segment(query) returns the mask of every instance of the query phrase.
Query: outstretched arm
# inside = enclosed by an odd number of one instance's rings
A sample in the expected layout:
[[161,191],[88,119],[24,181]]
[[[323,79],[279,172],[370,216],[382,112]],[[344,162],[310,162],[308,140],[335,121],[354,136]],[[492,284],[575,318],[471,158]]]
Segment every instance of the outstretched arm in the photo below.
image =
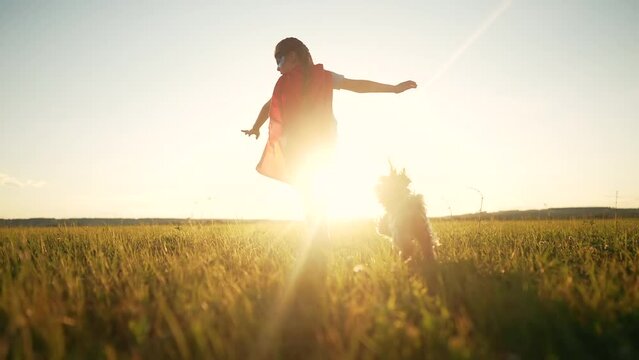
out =
[[391,85],[380,83],[375,82],[367,80],[356,80],[344,78],[341,84],[341,88],[347,90],[360,93],[382,92],[385,93],[400,93],[412,88],[416,88],[417,84],[413,81],[406,81],[396,85]]
[[242,132],[248,136],[255,135],[257,140],[260,135],[260,129],[261,127],[269,117],[269,113],[271,100],[269,99],[264,105],[261,110],[253,126],[250,130],[242,130]]

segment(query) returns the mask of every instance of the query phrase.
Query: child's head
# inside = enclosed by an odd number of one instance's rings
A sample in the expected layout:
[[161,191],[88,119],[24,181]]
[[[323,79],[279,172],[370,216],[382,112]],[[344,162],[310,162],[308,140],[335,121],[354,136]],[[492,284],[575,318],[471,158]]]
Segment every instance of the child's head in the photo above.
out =
[[296,38],[290,37],[280,41],[275,48],[275,58],[278,65],[278,71],[283,74],[284,74],[290,71],[298,65],[302,65],[303,69],[313,65],[313,61],[310,53],[305,44]]

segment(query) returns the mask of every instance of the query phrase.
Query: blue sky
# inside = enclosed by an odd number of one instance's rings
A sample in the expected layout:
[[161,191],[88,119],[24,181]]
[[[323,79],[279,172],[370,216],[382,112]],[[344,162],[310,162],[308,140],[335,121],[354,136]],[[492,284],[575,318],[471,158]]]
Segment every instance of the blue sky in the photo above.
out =
[[639,207],[639,51],[639,3],[635,1],[390,1],[262,2],[231,1],[199,2],[0,1],[0,217],[175,217],[276,218],[301,216],[296,192],[254,172],[267,136],[257,141],[243,137],[239,130],[250,127],[278,78],[272,54],[275,44],[284,37],[297,36],[309,46],[315,61],[347,77],[394,83],[412,79],[421,86],[404,94],[356,94],[336,90],[333,103],[340,131],[341,169],[352,182],[340,195],[339,216],[374,216],[379,211],[371,190],[377,177],[385,172],[388,159],[407,170],[416,191],[425,194],[431,215],[472,212],[479,208],[478,188],[483,193],[485,211],[571,206],[612,206],[619,190],[619,207]]

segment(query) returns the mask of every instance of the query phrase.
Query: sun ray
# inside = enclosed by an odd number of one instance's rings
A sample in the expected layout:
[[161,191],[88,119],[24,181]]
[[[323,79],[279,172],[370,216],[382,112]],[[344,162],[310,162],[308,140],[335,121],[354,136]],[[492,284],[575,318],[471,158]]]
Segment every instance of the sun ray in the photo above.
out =
[[[304,238],[298,251],[294,265],[289,274],[282,290],[272,307],[268,318],[259,334],[257,345],[251,357],[253,359],[260,359],[268,356],[277,344],[276,340],[282,333],[283,324],[291,314],[291,307],[295,296],[299,296],[297,291],[302,276],[307,275],[304,270],[308,265],[310,256],[317,255],[311,253],[320,251],[314,242],[318,240],[318,235],[321,226],[326,225],[319,221],[311,221],[307,220]],[[316,274],[321,276],[324,274]]]
[[442,66],[440,66],[430,79],[425,82],[424,87],[429,87],[439,79],[479,37],[484,34],[489,27],[510,7],[512,0],[504,0],[480,25],[475,31],[468,36],[465,40]]

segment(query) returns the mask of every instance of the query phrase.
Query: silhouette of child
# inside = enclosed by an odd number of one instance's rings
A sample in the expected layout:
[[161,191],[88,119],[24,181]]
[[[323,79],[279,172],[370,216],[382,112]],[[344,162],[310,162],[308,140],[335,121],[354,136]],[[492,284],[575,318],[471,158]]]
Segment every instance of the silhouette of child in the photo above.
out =
[[311,221],[323,216],[322,210],[317,209],[317,201],[313,197],[311,188],[318,172],[330,163],[336,140],[336,122],[332,107],[332,93],[334,89],[342,89],[360,93],[380,92],[393,93],[401,93],[418,85],[413,81],[406,81],[395,85],[391,85],[365,80],[354,80],[324,69],[322,64],[315,64],[306,45],[298,39],[290,37],[279,42],[275,49],[275,59],[277,63],[277,69],[282,75],[276,83],[272,96],[263,106],[252,128],[241,132],[249,136],[253,135],[259,139],[261,127],[269,117],[269,137],[260,161],[256,168],[259,173],[295,186],[304,197],[307,208],[307,218]]

